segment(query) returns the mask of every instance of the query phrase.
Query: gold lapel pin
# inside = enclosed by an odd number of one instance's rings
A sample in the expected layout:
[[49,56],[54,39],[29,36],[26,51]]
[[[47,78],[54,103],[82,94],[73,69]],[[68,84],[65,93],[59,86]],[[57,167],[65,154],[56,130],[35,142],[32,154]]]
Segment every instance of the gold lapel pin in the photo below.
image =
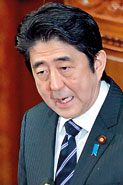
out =
[[106,137],[103,135],[98,138],[99,143],[104,144],[106,141]]

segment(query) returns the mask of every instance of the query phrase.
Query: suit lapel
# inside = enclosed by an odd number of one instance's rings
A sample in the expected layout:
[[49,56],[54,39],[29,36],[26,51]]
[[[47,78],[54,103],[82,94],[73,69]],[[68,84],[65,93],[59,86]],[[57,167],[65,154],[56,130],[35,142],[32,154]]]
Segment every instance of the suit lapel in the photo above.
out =
[[[102,126],[102,121],[100,117],[96,120],[96,121],[89,136],[83,151],[81,155],[75,170],[75,173],[71,181],[71,185],[75,184],[80,185],[85,184],[89,175],[92,171],[96,164],[103,154],[108,147],[114,136],[114,134],[107,129],[103,124]],[[97,156],[92,155],[92,151],[93,151],[94,144],[99,144],[99,149],[97,153]],[[103,135],[106,137],[106,142],[104,144],[100,144],[98,140],[99,136],[100,136]],[[81,178],[78,178],[79,177]]]
[[[87,182],[88,178],[93,170],[98,161],[99,160],[100,160],[102,155],[106,153],[105,152],[108,148],[108,147],[115,136],[116,129],[114,129],[117,124],[117,120],[120,104],[121,106],[121,99],[122,93],[114,82],[110,79],[111,81],[111,86],[107,97],[104,103],[96,120],[91,131],[79,160],[77,165],[75,171],[73,178],[71,180],[70,185],[76,184],[79,185],[85,184]],[[93,156],[91,155],[93,150],[94,144],[99,144],[99,149],[97,153],[97,156]],[[106,142],[103,144],[99,143],[98,138],[103,135],[106,137]]]

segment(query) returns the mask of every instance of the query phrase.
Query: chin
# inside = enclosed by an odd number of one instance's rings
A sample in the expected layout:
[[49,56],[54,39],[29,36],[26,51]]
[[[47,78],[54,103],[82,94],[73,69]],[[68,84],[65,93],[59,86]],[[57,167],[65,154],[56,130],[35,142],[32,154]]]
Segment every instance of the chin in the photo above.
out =
[[61,113],[62,114],[57,114],[64,118],[68,119],[69,118],[74,118],[79,117],[75,114],[70,114],[69,112],[65,114]]

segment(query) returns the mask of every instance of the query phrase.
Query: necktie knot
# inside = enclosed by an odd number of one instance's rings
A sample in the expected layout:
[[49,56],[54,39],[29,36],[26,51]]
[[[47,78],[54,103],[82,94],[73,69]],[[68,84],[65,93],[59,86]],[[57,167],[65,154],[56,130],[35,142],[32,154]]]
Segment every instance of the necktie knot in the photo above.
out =
[[65,127],[67,134],[73,136],[74,137],[80,132],[81,128],[77,125],[74,123],[72,119],[68,120],[65,124]]

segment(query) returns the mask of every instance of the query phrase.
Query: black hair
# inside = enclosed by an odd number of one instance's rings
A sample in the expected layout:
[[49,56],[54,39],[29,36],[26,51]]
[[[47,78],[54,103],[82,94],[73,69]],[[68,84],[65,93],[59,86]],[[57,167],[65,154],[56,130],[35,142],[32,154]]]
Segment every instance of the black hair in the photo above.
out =
[[39,9],[30,13],[26,15],[22,22],[18,27],[18,33],[16,37],[16,47],[25,57],[25,61],[27,68],[31,71],[30,61],[29,56],[29,48],[34,45],[36,41],[40,40],[44,42],[46,42],[56,37],[60,40],[72,45],[78,50],[84,53],[85,53],[89,60],[89,64],[92,71],[93,73],[94,71],[94,60],[96,55],[102,48],[102,41],[98,26],[96,22],[94,20],[91,15],[80,9],[75,7],[63,5],[58,3],[47,3],[39,8]]

